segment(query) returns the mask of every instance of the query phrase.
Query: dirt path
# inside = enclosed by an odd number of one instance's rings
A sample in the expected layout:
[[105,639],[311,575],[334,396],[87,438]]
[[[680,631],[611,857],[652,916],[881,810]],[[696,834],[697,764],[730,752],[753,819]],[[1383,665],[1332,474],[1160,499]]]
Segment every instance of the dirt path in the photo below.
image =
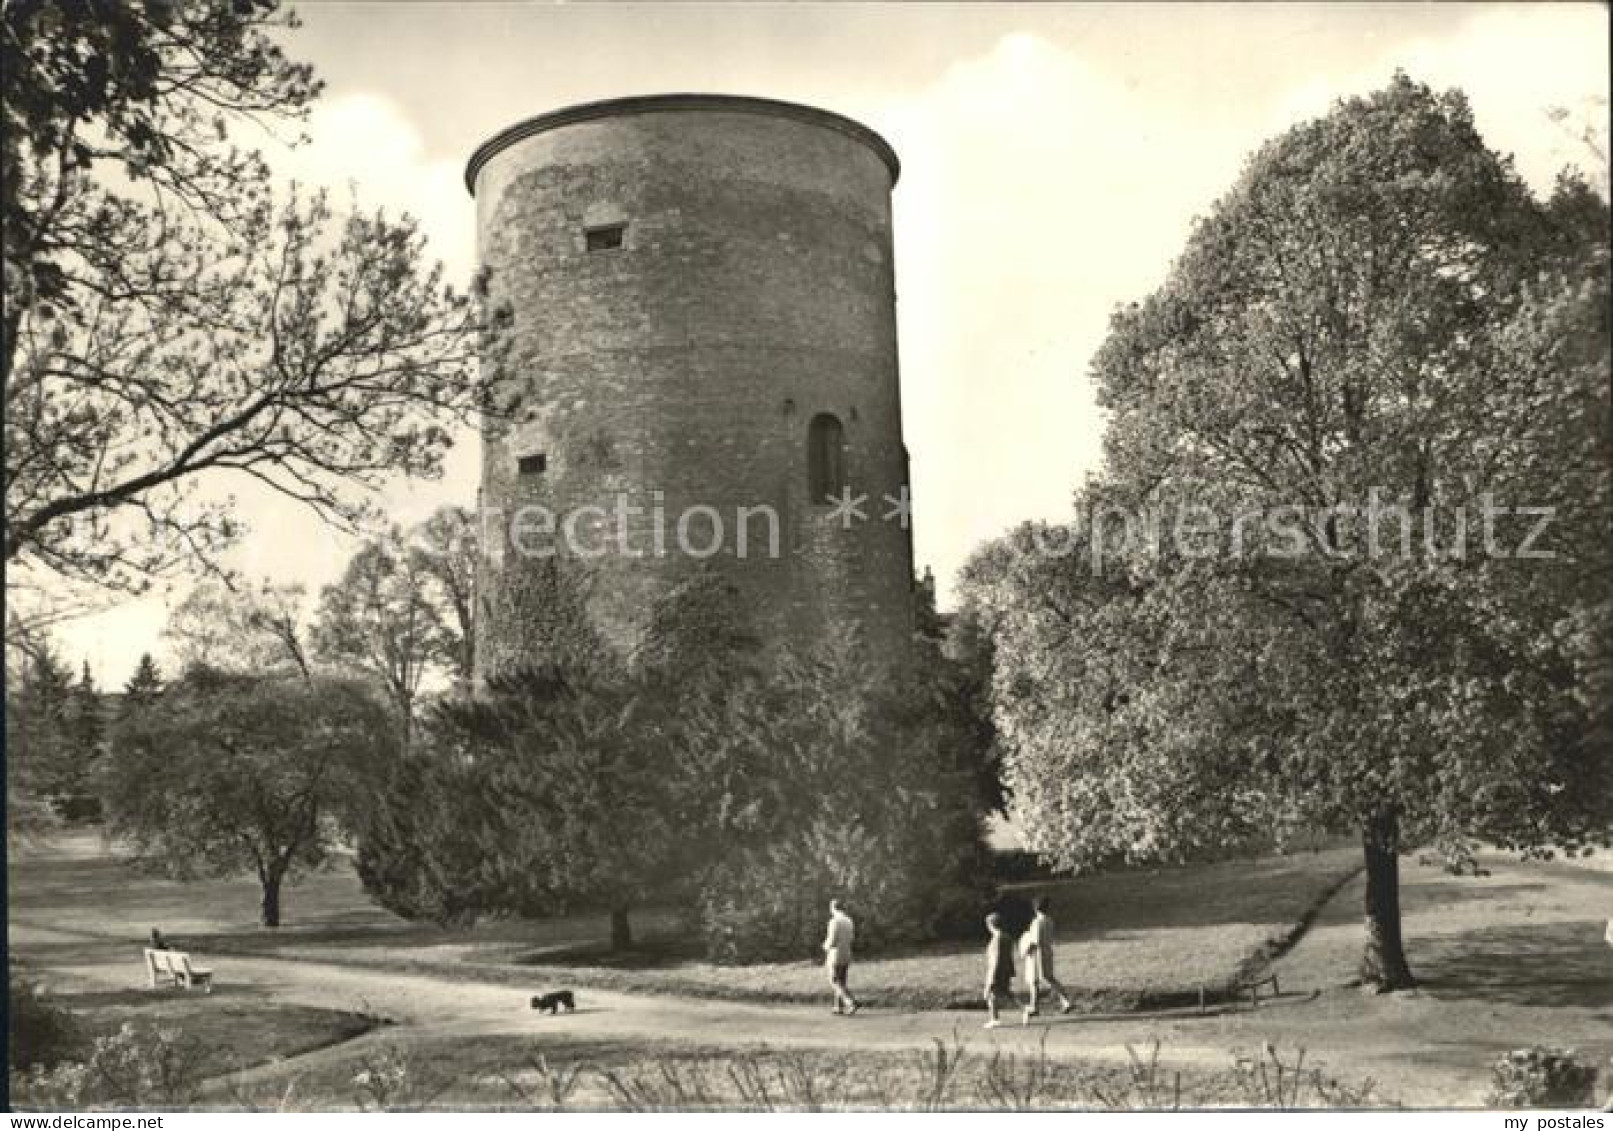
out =
[[[1124,1041],[1146,1040],[1172,1017],[1044,1017],[1030,1030],[1015,1025],[990,1032],[983,1030],[984,1012],[892,1012],[869,1007],[853,1018],[835,1018],[826,1007],[747,1003],[656,994],[629,994],[593,989],[578,990],[578,1011],[552,1018],[529,1009],[530,991],[471,980],[451,979],[421,973],[403,974],[300,959],[231,956],[216,962],[217,996],[240,994],[317,1007],[347,1009],[382,1016],[393,1022],[358,1040],[405,1042],[476,1036],[527,1035],[537,1038],[562,1035],[571,1040],[618,1040],[738,1047],[748,1045],[905,1050],[957,1032],[976,1045],[995,1040],[1023,1044],[1050,1028],[1049,1051],[1106,1054],[1124,1060]],[[116,965],[95,961],[52,966],[53,978],[65,988],[102,989],[127,988],[140,973],[139,962]],[[355,1054],[357,1042],[346,1042],[252,1072],[254,1076],[272,1075]],[[81,935],[20,922],[23,938],[39,942],[81,940]],[[1225,1059],[1221,1047],[1191,1050],[1176,1042],[1171,1047],[1181,1060]]]
[[[395,1022],[358,1039],[248,1072],[242,1084],[281,1077],[355,1056],[381,1041],[416,1046],[465,1037],[530,1036],[538,1047],[551,1041],[606,1040],[648,1044],[906,1050],[959,1034],[975,1052],[1034,1048],[1044,1034],[1052,1057],[1124,1062],[1127,1047],[1159,1039],[1170,1067],[1225,1065],[1235,1049],[1256,1050],[1264,1040],[1290,1050],[1302,1045],[1334,1075],[1351,1082],[1374,1078],[1383,1093],[1415,1105],[1468,1106],[1482,1103],[1489,1066],[1502,1051],[1530,1043],[1571,1044],[1603,1065],[1613,1053],[1613,952],[1600,942],[1600,921],[1613,907],[1613,875],[1558,866],[1491,862],[1495,874],[1483,880],[1457,880],[1407,865],[1405,923],[1414,965],[1428,986],[1413,994],[1374,997],[1340,985],[1359,945],[1360,880],[1345,885],[1279,967],[1285,990],[1299,991],[1261,1009],[1044,1019],[1034,1026],[983,1031],[981,1012],[899,1012],[870,1008],[850,1020],[830,1016],[826,1007],[760,1004],[580,989],[578,1013],[552,1019],[528,1009],[528,991],[469,979],[394,973],[299,959],[232,956],[215,961],[220,995],[241,994],[312,1006],[361,1010]],[[143,976],[137,953],[95,947],[50,965],[53,978],[83,988],[128,988]],[[84,938],[34,918],[10,923],[13,951],[47,950]]]

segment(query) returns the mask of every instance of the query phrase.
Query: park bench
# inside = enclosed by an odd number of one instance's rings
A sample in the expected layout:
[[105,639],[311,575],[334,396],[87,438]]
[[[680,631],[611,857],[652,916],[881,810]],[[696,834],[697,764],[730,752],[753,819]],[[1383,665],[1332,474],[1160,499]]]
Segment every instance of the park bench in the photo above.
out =
[[1235,985],[1236,991],[1241,995],[1244,990],[1248,992],[1252,1008],[1258,1008],[1261,987],[1269,985],[1271,998],[1280,997],[1280,989],[1277,974],[1273,971],[1260,974],[1254,974],[1239,980]]
[[[1240,998],[1247,992],[1252,1008],[1258,1009],[1261,988],[1270,986],[1270,997],[1275,998],[1280,996],[1280,988],[1277,974],[1273,971],[1266,971],[1243,976],[1233,981],[1229,987],[1232,996]],[[1208,1004],[1208,988],[1201,983],[1198,990],[1198,1004],[1200,1013],[1205,1012]]]
[[211,969],[193,965],[188,953],[173,950],[145,948],[144,954],[152,989],[158,988],[162,985],[170,985],[186,989],[200,986],[205,993],[211,993],[213,974]]

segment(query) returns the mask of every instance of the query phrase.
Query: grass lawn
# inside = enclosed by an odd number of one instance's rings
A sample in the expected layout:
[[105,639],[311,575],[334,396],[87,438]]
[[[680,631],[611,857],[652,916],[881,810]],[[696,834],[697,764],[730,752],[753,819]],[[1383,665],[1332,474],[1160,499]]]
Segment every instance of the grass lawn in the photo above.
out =
[[351,1039],[377,1026],[377,1020],[357,1013],[271,1002],[257,994],[223,988],[208,996],[197,992],[134,990],[47,993],[47,1002],[70,1013],[80,1048],[85,1052],[97,1038],[117,1032],[126,1023],[138,1029],[169,1030],[180,1037],[187,1066],[200,1079],[291,1057]]
[[[524,985],[558,984],[763,1001],[817,1001],[823,997],[823,975],[816,953],[795,962],[726,968],[678,957],[688,940],[669,913],[648,911],[633,917],[641,950],[624,958],[603,951],[608,929],[604,916],[488,923],[462,932],[405,922],[369,902],[349,867],[305,878],[285,892],[286,927],[271,931],[255,925],[257,888],[249,879],[176,883],[132,871],[89,834],[79,833],[41,851],[13,856],[9,881],[14,947],[34,948],[16,929],[32,924],[81,935],[86,944],[120,937],[136,948],[153,925],[199,954],[258,953]],[[1348,847],[1246,861],[1093,876],[1018,890],[1050,892],[1059,929],[1058,973],[1086,1008],[1123,1010],[1226,984],[1242,964],[1280,944],[1321,900],[1359,867],[1359,851]],[[918,1008],[977,1007],[984,972],[983,937],[857,960],[852,971],[853,991],[879,1005]],[[878,909],[853,909],[863,919]]]
[[[568,1107],[694,1106],[704,1094],[720,1105],[768,1106],[758,1087],[788,1103],[860,1106],[924,1106],[936,1039],[963,1033],[969,1055],[950,1086],[949,1105],[1007,1107],[1034,1082],[1038,1106],[1172,1105],[1179,1071],[1185,1102],[1265,1105],[1230,1065],[1231,1054],[1273,1042],[1290,1064],[1301,1047],[1343,1083],[1345,1100],[1370,1078],[1383,1096],[1424,1107],[1481,1104],[1499,1056],[1527,1044],[1572,1045],[1594,1067],[1613,1057],[1613,969],[1603,937],[1613,870],[1481,856],[1489,876],[1456,878],[1407,860],[1402,871],[1405,932],[1421,991],[1376,997],[1350,987],[1362,945],[1360,873],[1312,921],[1302,945],[1279,961],[1286,1001],[1277,1007],[1161,1010],[1067,1018],[981,1035],[978,1015],[910,1011],[907,1006],[974,1006],[982,965],[978,939],[859,960],[852,982],[875,1007],[853,1024],[826,1017],[816,961],[723,969],[677,958],[669,915],[635,917],[644,950],[603,964],[604,918],[494,923],[459,933],[403,922],[370,905],[347,870],[312,878],[288,892],[289,926],[274,932],[254,926],[254,885],[243,880],[179,885],[136,873],[82,836],[11,858],[11,952],[57,987],[138,988],[144,980],[139,948],[150,926],[160,926],[227,976],[214,996],[122,992],[80,997],[102,1028],[148,1016],[221,1051],[220,1068],[319,1043],[330,1005],[398,1017],[398,1024],[233,1081],[262,1093],[214,1095],[222,1105],[285,1106],[308,1108],[376,1105],[352,1079],[368,1065],[407,1064],[405,1092],[386,1097],[384,1106],[546,1107],[563,1084]],[[1091,877],[1054,886],[1062,975],[1097,1004],[1146,1003],[1221,977],[1288,937],[1330,887],[1357,868],[1350,848],[1269,859]],[[552,985],[584,987],[585,1008],[562,1022],[530,1015],[525,994]],[[1158,1036],[1172,1094],[1127,1074],[1123,1046],[1145,1047]],[[674,991],[733,1001],[600,994],[587,987]],[[281,1001],[268,1041],[254,1010]],[[806,1000],[811,1006],[776,1010],[751,1001]],[[1029,1058],[1044,1040],[1052,1066],[1039,1070]],[[182,1009],[206,1012],[191,1018],[140,1012]]]
[[[1358,868],[1355,849],[1336,849],[1297,856],[1097,876],[1015,890],[1052,895],[1059,932],[1058,969],[1062,981],[1088,1010],[1120,1010],[1196,996],[1199,986],[1224,987],[1241,965],[1275,949],[1292,934],[1297,924]],[[569,956],[534,956],[491,946],[462,958],[480,968],[522,961],[526,980],[574,981],[614,989],[655,990],[745,1000],[816,1001],[825,998],[821,965],[814,956],[798,962],[726,967],[693,961],[638,967],[590,965],[602,956],[596,943]],[[984,928],[979,943],[944,942],[901,953],[858,959],[852,968],[852,988],[859,997],[880,1005],[916,1009],[976,1008],[984,980]]]

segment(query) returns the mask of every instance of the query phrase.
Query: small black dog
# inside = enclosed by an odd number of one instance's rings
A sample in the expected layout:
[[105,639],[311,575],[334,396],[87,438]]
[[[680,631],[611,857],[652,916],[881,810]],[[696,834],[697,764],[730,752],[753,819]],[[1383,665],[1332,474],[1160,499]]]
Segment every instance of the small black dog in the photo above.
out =
[[543,1011],[552,1015],[557,1014],[562,1007],[568,1012],[575,1012],[575,1000],[572,991],[566,990],[561,990],[533,996],[529,1004],[532,1009]]

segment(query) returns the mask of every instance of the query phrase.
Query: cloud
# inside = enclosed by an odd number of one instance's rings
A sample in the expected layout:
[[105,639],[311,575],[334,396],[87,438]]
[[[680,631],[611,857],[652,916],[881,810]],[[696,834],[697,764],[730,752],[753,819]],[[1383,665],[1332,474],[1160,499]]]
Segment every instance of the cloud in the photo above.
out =
[[[309,141],[293,148],[268,144],[263,149],[276,174],[307,188],[326,188],[334,208],[382,209],[394,217],[406,212],[417,220],[427,238],[427,255],[443,261],[448,279],[463,290],[475,268],[474,214],[456,161],[430,159],[419,134],[394,103],[380,95],[365,93],[336,96],[316,106],[305,128]],[[304,583],[313,595],[337,577],[358,543],[326,525],[302,504],[240,477],[209,479],[201,488],[205,497],[235,496],[237,511],[251,531],[223,561],[251,581],[264,577]],[[162,663],[172,661],[159,637],[173,605],[183,597],[189,583],[181,582],[60,628],[56,634],[71,661],[87,658],[102,686],[120,686],[142,651],[152,651]],[[465,432],[449,455],[442,479],[429,482],[393,481],[376,499],[391,519],[407,526],[423,520],[438,506],[452,501],[467,506],[474,498],[480,452],[473,432]]]
[[[1603,4],[1557,4],[1498,6],[1475,13],[1454,36],[1421,38],[1385,46],[1376,64],[1342,76],[1319,79],[1299,87],[1278,104],[1272,117],[1273,132],[1299,119],[1323,115],[1337,97],[1366,92],[1384,85],[1397,68],[1435,89],[1460,88],[1468,95],[1478,130],[1491,148],[1514,155],[1518,171],[1537,194],[1549,193],[1558,171],[1571,163],[1606,180],[1605,157],[1600,171],[1590,169],[1596,156],[1576,135],[1588,127],[1606,154],[1608,133],[1606,92],[1609,86],[1609,58],[1606,50],[1607,14]],[[1569,112],[1568,128],[1552,123],[1547,112],[1556,106]]]
[[[319,103],[309,117],[306,144],[269,153],[276,174],[306,187],[328,189],[335,209],[383,210],[394,218],[405,213],[418,221],[427,241],[427,257],[443,261],[448,280],[463,290],[473,273],[475,260],[474,213],[456,161],[430,158],[419,132],[394,102],[374,92],[342,94]],[[239,494],[239,511],[253,530],[227,562],[249,577],[268,576],[305,583],[314,592],[337,577],[358,543],[320,522],[304,505],[254,484],[231,482]],[[467,505],[474,496],[478,450],[473,432],[460,435],[440,480],[424,482],[396,478],[375,499],[391,521],[407,526],[423,520],[436,507],[450,501]]]
[[1125,59],[1100,61],[1032,34],[1005,35],[987,53],[955,64],[930,88],[859,111],[894,143],[905,165],[896,197],[896,245],[905,428],[913,460],[916,557],[934,567],[946,601],[958,568],[975,545],[1025,518],[1067,518],[1073,487],[1100,464],[1103,422],[1086,375],[1114,307],[1155,290],[1189,235],[1191,224],[1233,183],[1247,154],[1295,122],[1326,113],[1335,99],[1382,88],[1399,66],[1420,81],[1467,91],[1480,129],[1490,146],[1515,154],[1519,171],[1542,193],[1565,163],[1589,164],[1592,152],[1547,118],[1547,108],[1561,105],[1600,130],[1605,153],[1607,63],[1599,5],[1483,11],[1444,38],[1385,43],[1379,61],[1361,68],[1359,51],[1317,59],[1318,78],[1230,111],[1225,99],[1187,96],[1126,78]]
[[339,95],[315,106],[307,125],[308,143],[269,154],[276,172],[306,185],[329,188],[334,206],[344,208],[352,197],[362,209],[383,208],[393,215],[406,212],[418,220],[428,240],[428,253],[444,262],[450,280],[462,289],[475,268],[474,216],[457,161],[428,158],[420,133],[392,100],[369,92]]
[[[447,280],[462,291],[467,287],[476,266],[475,211],[462,179],[463,163],[457,159],[429,158],[421,134],[395,102],[374,92],[344,94],[319,104],[309,118],[309,143],[285,153],[276,162],[277,171],[302,183],[326,187],[339,207],[348,199],[349,189],[361,208],[382,208],[392,215],[407,213],[418,221],[427,239],[427,255],[444,263]],[[473,431],[460,432],[438,481],[395,480],[383,493],[380,502],[390,519],[406,527],[424,520],[437,507],[450,503],[471,506],[479,473],[479,444]],[[316,545],[323,544],[328,552],[306,580],[321,584],[333,578],[354,548],[348,539],[335,539],[315,521],[311,523]],[[289,501],[276,499],[272,515],[282,524],[306,526],[311,520],[304,509]],[[273,570],[274,561],[258,561],[258,572]],[[251,512],[255,523],[265,518],[254,504]]]
[[1067,516],[1072,489],[1099,462],[1102,421],[1084,373],[1115,305],[1143,296],[1161,282],[1192,221],[1235,175],[1244,147],[1221,126],[1184,121],[1075,52],[1031,35],[1004,36],[988,54],[953,66],[935,85],[911,98],[867,108],[867,117],[891,139],[905,162],[895,206],[905,426],[913,461],[918,561],[934,566],[945,598],[957,569],[974,546],[1022,518]]

